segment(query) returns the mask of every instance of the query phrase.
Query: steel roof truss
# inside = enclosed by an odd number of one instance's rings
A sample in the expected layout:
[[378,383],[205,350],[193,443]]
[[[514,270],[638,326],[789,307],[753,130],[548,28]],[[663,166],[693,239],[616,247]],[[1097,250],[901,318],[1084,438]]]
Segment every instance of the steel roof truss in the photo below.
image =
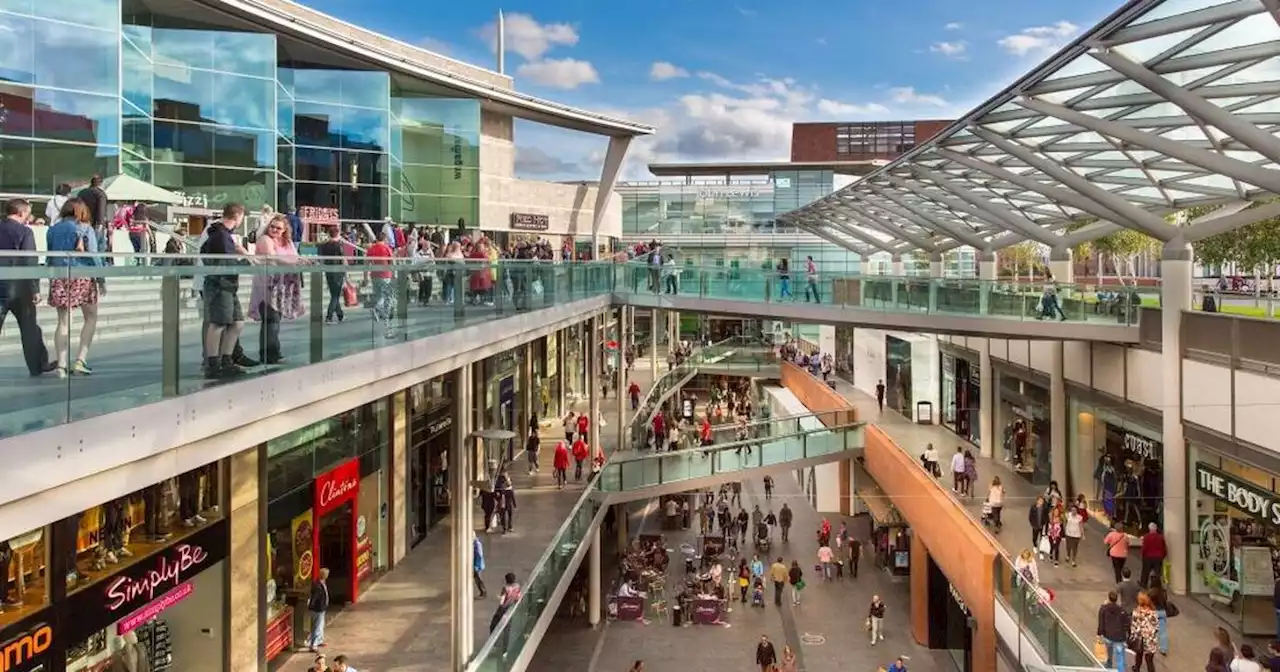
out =
[[936,247],[934,243],[909,232],[897,225],[867,213],[857,206],[851,205],[846,205],[851,215],[864,225],[884,232],[889,235],[911,243],[921,249],[932,252]]
[[[909,219],[916,217],[928,223],[934,228],[948,236],[976,248],[983,249],[987,243],[965,223],[946,222],[945,218],[932,215],[901,199],[896,195],[886,190],[882,190],[874,184],[867,184],[869,189],[886,200],[890,201],[900,207],[905,211],[898,214]],[[899,179],[891,175],[886,175],[886,179],[895,184],[899,184]],[[888,211],[894,210],[891,206],[881,205],[881,209]]]

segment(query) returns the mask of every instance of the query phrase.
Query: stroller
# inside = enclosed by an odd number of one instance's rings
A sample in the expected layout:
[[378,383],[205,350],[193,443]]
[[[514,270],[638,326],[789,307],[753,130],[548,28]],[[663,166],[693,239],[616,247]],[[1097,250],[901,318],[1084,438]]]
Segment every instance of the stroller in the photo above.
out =
[[981,522],[984,527],[993,527],[994,523],[992,507],[989,501],[984,501],[981,510]]
[[760,552],[767,553],[771,550],[772,544],[768,526],[762,522],[757,525],[757,529],[754,542],[755,548]]
[[751,606],[763,609],[765,608],[765,593],[763,584],[761,580],[756,578],[752,589],[751,600]]

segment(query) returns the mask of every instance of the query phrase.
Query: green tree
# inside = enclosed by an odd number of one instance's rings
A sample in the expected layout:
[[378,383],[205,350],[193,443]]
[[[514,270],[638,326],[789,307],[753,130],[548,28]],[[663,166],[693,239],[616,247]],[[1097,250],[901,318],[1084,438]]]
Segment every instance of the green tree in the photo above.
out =
[[1034,241],[1025,240],[1000,251],[999,258],[1004,269],[1012,275],[1016,283],[1024,270],[1027,274],[1028,281],[1034,280],[1035,270],[1043,265],[1043,246]]
[[1125,284],[1126,271],[1130,278],[1134,278],[1135,262],[1138,256],[1146,252],[1159,252],[1161,242],[1143,233],[1129,229],[1123,229],[1097,239],[1093,242],[1093,249],[1099,254],[1099,277],[1104,276],[1104,260],[1109,260],[1120,283]]

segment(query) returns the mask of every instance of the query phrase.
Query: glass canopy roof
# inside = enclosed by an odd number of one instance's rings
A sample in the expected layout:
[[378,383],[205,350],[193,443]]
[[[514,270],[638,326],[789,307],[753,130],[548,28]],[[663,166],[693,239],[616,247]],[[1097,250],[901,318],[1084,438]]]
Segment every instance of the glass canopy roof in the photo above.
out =
[[[1189,243],[1280,214],[1280,169],[1280,0],[1132,0],[1037,68],[912,151],[845,188],[778,218],[859,253],[923,251],[937,254],[964,245],[986,252],[1028,240],[1063,249],[1128,227],[1167,242]],[[1200,205],[1220,206],[1188,224],[1174,226],[1171,214]]]

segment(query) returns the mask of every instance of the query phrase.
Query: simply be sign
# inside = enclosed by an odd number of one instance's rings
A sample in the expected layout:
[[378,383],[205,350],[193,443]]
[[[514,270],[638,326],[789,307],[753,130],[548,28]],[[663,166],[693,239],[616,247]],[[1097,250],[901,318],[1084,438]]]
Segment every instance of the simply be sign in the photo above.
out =
[[1267,523],[1280,524],[1280,496],[1203,463],[1197,463],[1196,468],[1196,483],[1199,490]]

